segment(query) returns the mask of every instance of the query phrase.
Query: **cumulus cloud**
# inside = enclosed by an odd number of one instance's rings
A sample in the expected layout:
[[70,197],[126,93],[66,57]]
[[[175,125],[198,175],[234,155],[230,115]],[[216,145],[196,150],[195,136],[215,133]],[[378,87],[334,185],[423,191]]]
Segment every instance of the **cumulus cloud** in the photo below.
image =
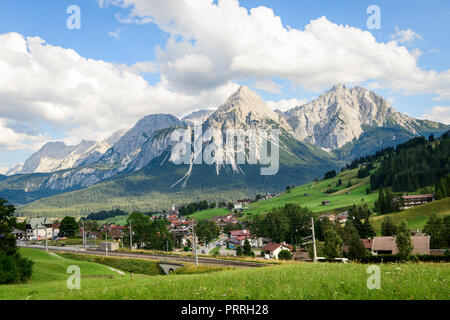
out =
[[170,36],[165,48],[158,51],[158,57],[162,72],[171,88],[185,92],[199,91],[243,79],[255,79],[259,81],[266,81],[275,77],[289,80],[294,84],[313,91],[321,91],[337,83],[355,84],[365,82],[373,82],[375,86],[403,92],[407,94],[434,93],[440,98],[450,98],[450,71],[440,72],[423,70],[416,65],[420,51],[410,51],[397,41],[411,41],[419,36],[411,31],[400,31],[396,39],[387,43],[378,42],[371,33],[354,27],[335,24],[324,17],[313,20],[302,29],[290,28],[284,26],[280,18],[274,14],[272,9],[262,6],[248,10],[240,5],[237,0],[152,0],[109,0],[109,3],[129,9],[129,15],[125,18],[130,22],[135,20],[155,23]]
[[0,149],[3,150],[13,151],[20,150],[37,150],[44,142],[48,137],[30,130],[25,126],[21,127],[17,126],[17,127],[12,126],[9,120],[0,118]]
[[108,33],[108,35],[114,38],[119,39],[120,37],[121,31],[122,33],[123,28],[116,28],[115,30]]
[[[156,113],[168,113],[180,115],[200,105],[206,108],[219,105],[238,87],[235,83],[227,82],[193,95],[176,92],[167,88],[167,81],[163,76],[160,82],[152,87],[139,73],[157,72],[157,68],[151,62],[139,63],[128,67],[98,60],[83,58],[73,50],[54,46],[37,37],[26,38],[17,33],[8,33],[0,35],[0,118],[23,123],[31,128],[38,123],[43,123],[80,140],[106,136],[117,129],[128,128],[145,115]],[[28,143],[35,143],[44,138],[13,128],[4,119],[0,126],[0,149],[24,148]]]
[[280,94],[282,93],[282,86],[278,84],[271,80],[261,80],[253,83],[252,86],[253,87],[257,89],[263,90],[271,93]]
[[411,30],[412,29],[400,30],[397,26],[395,27],[396,33],[391,35],[390,38],[400,43],[410,44],[416,40],[421,40],[423,39],[421,35]]
[[426,112],[421,118],[423,119],[430,120],[443,123],[449,125],[450,125],[450,106],[436,106],[428,110],[426,110]]
[[307,99],[298,99],[294,98],[292,99],[284,99],[277,101],[266,101],[267,106],[272,109],[275,110],[287,111],[288,110],[298,106],[302,106],[310,101]]

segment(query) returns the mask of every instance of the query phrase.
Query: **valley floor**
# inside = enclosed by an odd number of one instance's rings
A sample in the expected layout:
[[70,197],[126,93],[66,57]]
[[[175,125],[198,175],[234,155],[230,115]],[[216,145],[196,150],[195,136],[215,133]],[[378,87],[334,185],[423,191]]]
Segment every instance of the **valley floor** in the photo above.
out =
[[[172,300],[185,299],[200,300],[217,299],[224,300],[247,299],[292,300],[317,299],[449,299],[450,285],[450,267],[449,263],[385,264],[378,265],[381,272],[381,288],[372,290],[367,289],[368,274],[367,269],[369,265],[361,264],[338,264],[288,263],[281,266],[275,266],[253,269],[234,269],[205,274],[195,274],[162,276],[158,275],[154,276],[135,275],[131,278],[129,274],[121,275],[101,265],[51,256],[44,252],[28,249],[23,252],[36,262],[32,281],[28,284],[0,286],[0,299],[40,299],[60,300],[69,299],[90,300],[165,299]],[[66,280],[69,275],[65,273],[65,268],[71,264],[80,266],[83,274],[114,275],[113,279],[100,279],[82,278],[81,283],[81,290],[69,290],[66,286]],[[58,266],[50,270],[46,269],[52,265]]]

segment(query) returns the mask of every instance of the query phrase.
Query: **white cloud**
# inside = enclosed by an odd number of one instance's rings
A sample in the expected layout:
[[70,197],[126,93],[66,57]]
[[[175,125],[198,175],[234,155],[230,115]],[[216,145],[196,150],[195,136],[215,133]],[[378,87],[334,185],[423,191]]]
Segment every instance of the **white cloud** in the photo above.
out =
[[46,137],[41,134],[28,132],[25,130],[18,130],[10,125],[7,119],[0,118],[0,149],[3,150],[13,151],[20,150],[37,150],[44,142],[49,137]]
[[450,125],[450,106],[436,106],[428,110],[426,110],[426,113],[420,118],[430,120]]
[[272,109],[275,110],[287,111],[288,110],[298,106],[302,106],[310,101],[307,99],[298,99],[294,98],[292,99],[285,99],[277,101],[266,101],[267,106]]
[[158,67],[152,62],[138,62],[130,66],[122,65],[121,67],[128,71],[138,75],[147,73],[154,74],[158,72]]
[[253,87],[257,89],[263,90],[271,93],[280,94],[282,93],[282,86],[271,80],[261,80],[253,83],[252,86]]
[[0,174],[5,175],[9,169],[5,167],[0,167]]
[[[143,116],[154,113],[168,113],[180,115],[200,105],[208,108],[219,105],[237,88],[236,84],[228,82],[192,95],[169,90],[164,75],[158,84],[151,87],[139,73],[157,71],[152,63],[139,63],[129,67],[97,60],[83,58],[73,50],[50,45],[38,37],[26,38],[14,32],[0,35],[0,118],[24,123],[31,127],[44,123],[56,130],[65,132],[68,138],[93,139],[97,136],[104,137],[117,129],[130,127]],[[13,149],[36,143],[43,137],[17,132],[3,125],[0,129],[0,149]]]
[[[136,19],[141,23],[144,19],[157,25],[170,36],[165,48],[158,48],[158,61],[170,87],[178,91],[193,92],[211,88],[233,81],[254,79],[262,81],[276,77],[289,80],[294,84],[313,91],[322,91],[337,83],[357,84],[368,83],[380,88],[386,88],[407,94],[434,93],[441,99],[450,98],[450,71],[439,72],[422,70],[416,63],[421,51],[410,51],[396,40],[386,43],[378,42],[370,32],[353,27],[335,24],[323,17],[312,21],[302,29],[289,28],[284,26],[280,18],[274,14],[272,9],[262,6],[248,10],[241,6],[237,0],[204,0],[112,0],[108,2],[130,9],[127,19],[131,22]],[[419,35],[409,30],[403,31],[398,30],[397,40],[410,41],[418,39]],[[194,61],[193,66],[185,61]],[[202,66],[197,70],[194,66]]]
[[123,30],[123,28],[116,28],[115,30],[108,33],[108,35],[114,38],[119,39],[120,37],[120,35]]
[[423,37],[419,34],[411,30],[412,29],[400,30],[397,26],[395,27],[396,33],[390,36],[391,38],[399,43],[409,44],[415,41],[416,40],[423,40]]

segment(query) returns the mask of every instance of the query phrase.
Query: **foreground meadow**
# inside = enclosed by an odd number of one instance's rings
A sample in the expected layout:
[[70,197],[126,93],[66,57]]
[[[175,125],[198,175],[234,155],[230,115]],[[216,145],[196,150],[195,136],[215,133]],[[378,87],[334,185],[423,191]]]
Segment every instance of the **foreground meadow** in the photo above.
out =
[[[387,264],[379,265],[381,272],[381,289],[369,290],[366,285],[369,275],[366,270],[369,265],[357,264],[330,264],[294,263],[277,266],[250,269],[236,269],[204,274],[193,274],[165,276],[121,275],[113,272],[104,266],[92,263],[54,257],[49,255],[50,259],[42,256],[45,252],[33,253],[40,256],[40,260],[47,260],[44,264],[36,259],[35,274],[29,284],[0,286],[0,299],[49,299],[54,300],[65,299],[88,300],[103,299],[107,300],[140,299],[190,299],[194,300],[213,299],[229,300],[238,299],[284,299],[288,300],[309,299],[450,299],[450,267],[449,263]],[[115,274],[113,279],[100,279],[82,278],[81,283],[81,290],[69,290],[66,286],[67,275],[64,269],[68,264],[81,265],[82,274]],[[49,262],[62,264],[59,268],[48,271],[47,277],[41,269],[47,267]]]

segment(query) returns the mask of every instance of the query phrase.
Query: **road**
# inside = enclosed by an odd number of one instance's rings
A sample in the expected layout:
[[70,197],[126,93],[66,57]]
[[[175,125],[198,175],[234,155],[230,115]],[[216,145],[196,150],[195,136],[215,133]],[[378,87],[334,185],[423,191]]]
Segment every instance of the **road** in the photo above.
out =
[[[124,253],[120,252],[108,252],[108,256],[115,257],[134,258],[152,260],[181,263],[185,262],[194,263],[195,261],[194,257],[189,257],[177,255],[153,254]],[[263,267],[268,265],[263,262],[253,262],[222,259],[214,258],[198,257],[199,264],[206,265],[238,267]],[[105,252],[100,252],[96,250],[85,250],[81,248],[73,247],[53,247],[49,246],[48,250],[52,252],[69,252],[73,253],[94,255],[101,256],[105,256]],[[19,247],[43,250],[45,250],[45,245],[27,245],[22,243],[18,243]]]

